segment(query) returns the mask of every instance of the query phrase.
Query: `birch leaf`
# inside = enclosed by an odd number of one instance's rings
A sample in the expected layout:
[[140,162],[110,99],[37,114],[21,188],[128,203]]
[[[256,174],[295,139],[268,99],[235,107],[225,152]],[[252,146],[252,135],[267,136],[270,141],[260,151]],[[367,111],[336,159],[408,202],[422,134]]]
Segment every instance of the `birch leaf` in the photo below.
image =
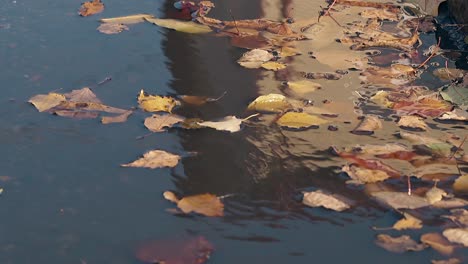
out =
[[180,104],[180,102],[171,97],[152,95],[148,95],[143,91],[145,90],[141,90],[139,95],[138,98],[138,102],[141,108],[146,111],[149,112],[168,112],[170,113],[174,107]]
[[219,217],[224,215],[224,205],[218,197],[212,194],[204,194],[189,196],[187,196],[179,200],[176,197],[172,192],[167,191],[162,195],[171,202],[176,202],[178,207],[186,214],[193,212],[207,216],[212,217]]
[[162,132],[166,130],[164,128],[172,127],[171,126],[180,122],[184,121],[184,118],[180,116],[172,114],[155,114],[150,117],[145,118],[144,124],[150,131],[155,132]]
[[291,112],[287,112],[279,118],[276,122],[279,125],[283,127],[292,128],[296,129],[313,127],[314,126],[318,126],[322,124],[329,123],[329,121],[316,116],[305,113]]
[[34,105],[39,112],[43,112],[48,110],[66,101],[66,99],[64,95],[56,93],[50,93],[46,95],[42,94],[37,95],[31,98],[30,98],[28,102]]
[[153,150],[144,154],[142,158],[130,163],[120,165],[123,167],[138,167],[155,169],[156,168],[171,167],[175,167],[178,163],[181,157],[177,155],[169,153],[165,151],[159,150]]
[[320,190],[312,192],[304,192],[303,203],[304,204],[311,207],[322,207],[336,211],[343,211],[350,208],[350,205],[334,196],[323,192]]
[[403,213],[404,217],[404,218],[396,222],[393,226],[393,228],[397,230],[414,229],[418,229],[422,228],[422,221],[415,217],[407,213]]
[[267,70],[277,71],[286,68],[286,65],[282,63],[278,62],[269,61],[262,64],[261,63],[261,67]]
[[242,122],[242,119],[239,119],[234,116],[228,116],[224,118],[217,121],[210,121],[198,122],[197,124],[204,127],[209,127],[218,130],[231,132],[231,133],[240,131]]
[[269,95],[264,95],[260,96],[253,101],[253,102],[249,104],[248,109],[249,110],[253,111],[266,112],[274,112],[276,113],[285,111],[287,109],[291,108],[291,104],[288,102],[286,97],[282,95],[278,94],[267,94]]

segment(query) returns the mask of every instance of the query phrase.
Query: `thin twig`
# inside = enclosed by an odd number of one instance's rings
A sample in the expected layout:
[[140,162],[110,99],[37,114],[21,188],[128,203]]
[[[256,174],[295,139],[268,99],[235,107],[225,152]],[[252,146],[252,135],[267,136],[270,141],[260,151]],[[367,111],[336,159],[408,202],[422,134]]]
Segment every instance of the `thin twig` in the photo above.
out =
[[[419,69],[423,67],[425,65],[434,57],[438,55],[436,50],[435,50],[433,50],[430,56],[422,63],[416,68]],[[439,36],[439,40],[437,45],[438,49],[437,50],[441,50],[440,49],[441,38]]]
[[[329,15],[330,11],[333,7],[335,4],[337,0],[334,0],[327,10],[325,12],[323,15],[324,16]],[[320,20],[320,17],[319,18]]]
[[231,9],[229,9],[229,13],[234,22],[235,27],[237,31],[238,35],[240,35],[240,33],[239,29],[237,25],[237,22],[232,13]]
[[413,195],[412,194],[412,190],[410,176],[407,176],[408,193],[409,196]]
[[456,149],[447,159],[448,160],[452,159],[456,154],[462,147],[466,141],[467,137],[468,136],[465,136],[461,143]]
[[242,120],[242,121],[246,121],[249,120],[249,119],[257,116],[261,114],[257,113],[252,115],[251,115],[243,119]]

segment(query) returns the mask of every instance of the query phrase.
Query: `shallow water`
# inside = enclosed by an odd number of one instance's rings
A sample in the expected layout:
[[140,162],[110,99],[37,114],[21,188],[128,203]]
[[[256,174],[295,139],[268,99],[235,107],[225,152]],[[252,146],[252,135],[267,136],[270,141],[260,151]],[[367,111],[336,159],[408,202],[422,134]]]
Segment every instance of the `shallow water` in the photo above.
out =
[[[346,187],[344,177],[336,177],[337,165],[320,144],[289,142],[282,132],[271,128],[247,126],[240,132],[231,134],[213,130],[171,130],[135,140],[139,136],[149,133],[142,123],[147,114],[138,111],[124,124],[101,125],[98,120],[72,120],[37,112],[27,101],[31,96],[59,89],[61,93],[89,85],[104,103],[121,108],[130,108],[136,105],[136,96],[140,89],[156,94],[217,96],[228,92],[220,101],[203,106],[179,109],[177,113],[190,117],[209,119],[231,115],[242,116],[247,104],[258,95],[259,71],[240,68],[235,61],[245,51],[231,46],[228,39],[185,34],[158,28],[149,24],[133,25],[129,31],[116,35],[104,35],[97,32],[97,19],[145,12],[160,16],[170,15],[171,1],[107,1],[105,13],[86,18],[79,17],[76,13],[81,1],[58,1],[8,0],[0,9],[0,78],[2,82],[0,144],[0,175],[10,176],[11,180],[0,183],[5,192],[0,196],[0,263],[140,263],[135,257],[135,248],[141,241],[171,238],[192,234],[205,236],[215,247],[210,263],[415,263],[426,263],[441,256],[430,250],[416,253],[392,254],[374,245],[375,233],[370,226],[390,226],[400,217],[369,202],[367,196]],[[184,196],[208,192],[218,195],[230,195],[225,199],[226,216],[222,218],[174,215],[166,210],[174,205],[162,199],[162,191],[171,190]],[[351,212],[337,213],[304,207],[295,199],[301,191],[319,188],[342,194],[354,200],[357,206]],[[177,168],[152,170],[120,168],[119,164],[131,161],[146,151],[157,148],[185,156]],[[236,19],[255,18],[262,12],[259,1],[220,1],[212,15],[222,19],[230,19],[229,8]],[[110,76],[113,81],[97,86],[100,81]],[[321,137],[323,132],[309,131],[313,136]]]

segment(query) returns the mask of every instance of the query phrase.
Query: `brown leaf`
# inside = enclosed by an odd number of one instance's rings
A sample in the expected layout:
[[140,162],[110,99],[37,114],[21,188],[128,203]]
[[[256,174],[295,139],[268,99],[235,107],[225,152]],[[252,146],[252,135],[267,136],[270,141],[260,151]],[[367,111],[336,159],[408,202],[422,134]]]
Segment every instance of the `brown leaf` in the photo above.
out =
[[193,212],[207,216],[214,217],[219,217],[224,215],[224,205],[218,197],[212,194],[204,194],[189,196],[183,198],[178,200],[172,192],[166,191],[163,196],[170,201],[177,202],[177,206],[186,214]]
[[70,102],[85,103],[96,103],[100,104],[102,103],[97,97],[92,90],[87,87],[77,90],[72,90],[71,92],[63,94]]
[[421,242],[430,246],[435,250],[440,253],[446,255],[451,255],[454,251],[455,247],[444,237],[441,234],[437,233],[426,233],[421,236]]
[[461,227],[468,227],[468,210],[464,209],[454,209],[450,211],[452,214],[453,215],[444,216],[442,216],[451,220]]
[[323,207],[336,211],[343,211],[350,208],[350,205],[342,200],[333,195],[324,193],[323,191],[319,190],[318,191],[310,192],[304,192],[303,203],[304,204],[311,207]]
[[468,174],[464,174],[457,178],[453,185],[453,188],[456,193],[468,194]]
[[83,102],[77,102],[65,101],[67,102],[62,102],[62,103],[49,110],[50,112],[54,113],[65,110],[78,112],[83,111],[95,111],[111,113],[116,114],[122,114],[127,112],[128,110],[113,107],[97,103],[89,102],[91,103]]
[[462,262],[462,261],[456,258],[449,258],[451,259],[443,260],[433,260],[432,259],[431,264],[461,264]]
[[425,131],[428,129],[428,125],[423,121],[424,119],[420,117],[416,116],[412,115],[414,116],[401,116],[400,120],[398,121],[397,125],[402,128],[407,128],[421,131]]
[[66,110],[56,110],[52,112],[58,116],[71,118],[78,119],[93,119],[98,117],[100,113],[87,111]]
[[165,151],[159,150],[153,150],[144,154],[142,158],[130,163],[120,165],[123,167],[139,167],[155,169],[156,168],[171,167],[175,167],[178,163],[181,157],[177,155],[169,153]]
[[208,261],[214,249],[213,245],[205,238],[201,236],[193,237],[188,237],[174,236],[178,238],[145,242],[140,245],[136,251],[136,257],[140,262],[151,264],[157,263],[172,264],[202,264]]
[[376,116],[371,115],[367,115],[358,125],[351,133],[359,135],[372,135],[375,131],[380,129],[383,128],[382,123],[378,117]]
[[424,198],[419,196],[413,195],[409,195],[403,192],[376,192],[370,194],[379,201],[389,206],[394,209],[415,209],[428,206],[431,204]]
[[422,244],[419,244],[409,237],[410,236],[405,235],[398,237],[392,237],[388,235],[384,234],[379,234],[377,237],[376,241],[375,241],[377,245],[391,252],[398,253],[403,253],[407,251],[420,251],[424,249],[426,247]]
[[102,0],[94,0],[87,2],[83,3],[81,7],[80,6],[79,14],[82,16],[88,16],[100,13],[104,10],[104,4],[100,1]]
[[348,175],[352,180],[347,181],[346,183],[351,184],[360,184],[373,183],[383,181],[391,177],[384,171],[380,170],[373,170],[362,168],[358,166],[352,165],[347,165],[342,168],[342,171],[348,174]]
[[180,122],[183,122],[185,118],[182,117],[174,114],[155,114],[145,119],[144,124],[150,131],[155,132],[162,132],[166,130],[164,128],[172,127],[171,126]]
[[451,229],[447,229],[443,231],[443,233],[444,237],[448,239],[450,242],[455,243],[461,244],[465,246],[466,247],[468,247],[468,228],[453,228]]
[[30,98],[28,102],[34,105],[39,112],[42,112],[47,111],[52,108],[59,105],[64,102],[66,101],[66,99],[64,95],[56,93],[50,93],[46,95],[40,94]]
[[120,33],[125,30],[129,30],[128,26],[118,23],[103,23],[96,29],[100,32],[104,34],[116,34]]
[[126,122],[128,118],[128,117],[134,112],[130,110],[126,112],[116,116],[106,116],[102,117],[101,122],[104,124],[117,123],[121,123]]

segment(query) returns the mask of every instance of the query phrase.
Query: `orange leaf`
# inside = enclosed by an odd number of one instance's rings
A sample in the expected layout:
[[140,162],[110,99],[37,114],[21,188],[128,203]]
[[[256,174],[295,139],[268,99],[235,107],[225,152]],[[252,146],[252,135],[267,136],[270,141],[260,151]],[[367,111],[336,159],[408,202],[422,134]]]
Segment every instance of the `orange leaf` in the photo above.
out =
[[80,6],[79,14],[82,16],[90,16],[95,14],[100,13],[104,10],[104,4],[100,1],[102,0],[91,0],[93,1],[83,3],[81,7]]

